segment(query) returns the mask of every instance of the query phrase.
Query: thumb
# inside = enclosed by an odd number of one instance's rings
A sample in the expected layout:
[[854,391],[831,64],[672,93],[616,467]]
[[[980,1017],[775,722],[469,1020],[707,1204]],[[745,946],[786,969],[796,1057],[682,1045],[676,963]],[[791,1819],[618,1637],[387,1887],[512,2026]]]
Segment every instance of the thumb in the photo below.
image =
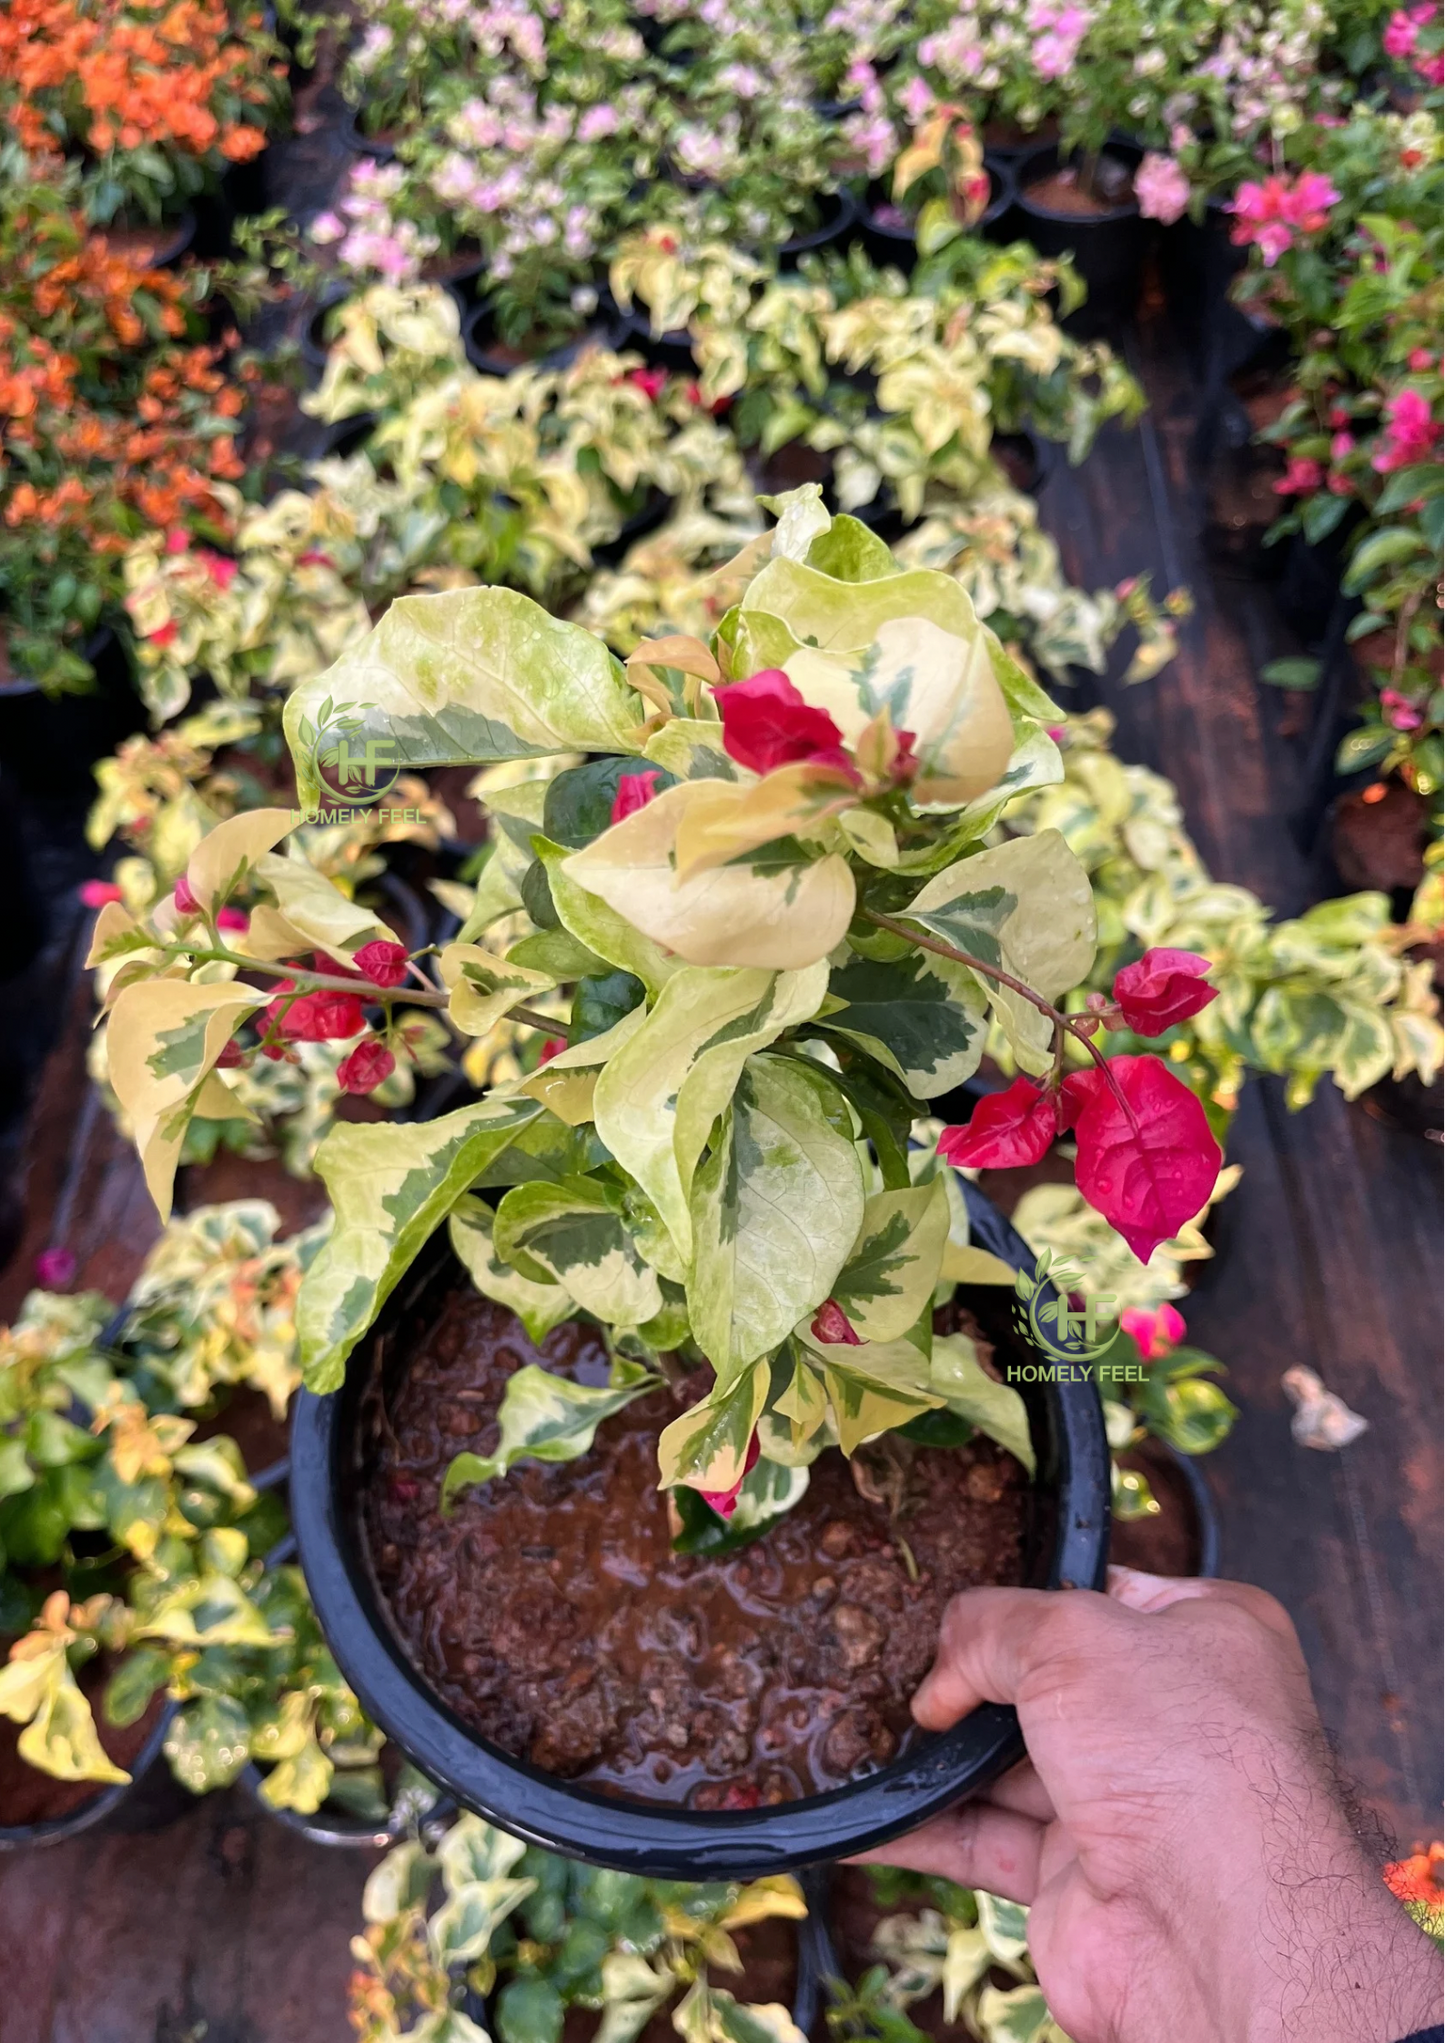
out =
[[1017,1700],[1021,1684],[1038,1655],[1051,1619],[1066,1605],[1075,1613],[1086,1604],[1107,1618],[1107,1599],[1086,1591],[1047,1591],[997,1587],[966,1591],[954,1597],[945,1610],[935,1663],[912,1699],[912,1711],[920,1726],[935,1730],[946,1729],[982,1702],[1012,1703]]

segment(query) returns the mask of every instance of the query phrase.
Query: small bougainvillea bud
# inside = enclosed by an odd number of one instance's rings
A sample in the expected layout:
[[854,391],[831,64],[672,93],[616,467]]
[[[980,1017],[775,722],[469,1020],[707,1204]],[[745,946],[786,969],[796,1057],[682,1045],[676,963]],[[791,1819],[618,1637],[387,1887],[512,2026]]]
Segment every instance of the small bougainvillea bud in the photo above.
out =
[[122,890],[117,884],[93,878],[80,884],[79,897],[85,908],[99,909],[112,902],[122,900]]
[[735,1511],[739,1494],[744,1481],[758,1461],[760,1450],[759,1436],[754,1429],[746,1454],[742,1473],[737,1480],[729,1489],[721,1491],[699,1491],[703,1499],[721,1518],[730,1519]]
[[831,1345],[863,1345],[862,1340],[840,1306],[831,1297],[821,1306],[811,1322],[810,1331],[819,1342]]
[[1217,989],[1207,983],[1211,960],[1186,950],[1155,948],[1117,974],[1112,992],[1128,1027],[1142,1036],[1156,1036],[1199,1012],[1217,997]]
[[372,1037],[352,1050],[337,1068],[337,1079],[343,1093],[368,1094],[390,1077],[394,1070],[396,1062],[394,1054],[380,1039]]
[[244,934],[249,928],[250,917],[246,912],[238,908],[227,906],[220,909],[215,917],[218,930]]
[[657,783],[661,776],[657,768],[644,771],[625,774],[619,781],[610,811],[610,823],[616,824],[649,805],[657,793]]
[[175,907],[180,914],[193,915],[200,913],[200,904],[189,884],[187,876],[183,874],[176,882],[173,895]]
[[400,985],[406,976],[408,957],[406,947],[400,943],[383,939],[376,939],[359,948],[353,955],[353,965],[372,983],[387,989]]
[[715,696],[722,718],[724,747],[731,759],[760,775],[795,761],[806,760],[851,771],[851,763],[842,747],[842,733],[828,712],[809,705],[783,669],[765,669],[747,679],[716,688]]
[[1126,1308],[1120,1314],[1120,1327],[1133,1338],[1144,1360],[1153,1361],[1168,1355],[1184,1338],[1186,1327],[1182,1316],[1172,1304],[1164,1302],[1154,1309],[1135,1307]]

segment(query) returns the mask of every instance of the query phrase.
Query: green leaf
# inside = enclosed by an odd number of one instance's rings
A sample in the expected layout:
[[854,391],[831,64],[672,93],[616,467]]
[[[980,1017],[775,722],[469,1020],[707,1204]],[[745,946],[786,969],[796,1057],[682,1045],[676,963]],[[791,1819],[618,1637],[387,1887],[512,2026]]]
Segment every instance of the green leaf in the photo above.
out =
[[500,1437],[495,1452],[487,1457],[464,1452],[449,1464],[440,1499],[444,1512],[461,1488],[494,1480],[522,1459],[559,1463],[575,1460],[590,1450],[597,1426],[655,1385],[657,1379],[641,1365],[623,1360],[616,1362],[612,1387],[582,1386],[536,1365],[526,1365],[509,1377],[499,1414]]
[[594,633],[553,617],[525,595],[498,587],[474,587],[438,594],[405,596],[393,603],[373,630],[323,675],[303,682],[287,700],[284,722],[303,808],[316,804],[322,790],[314,759],[299,735],[302,717],[315,714],[328,693],[358,705],[362,735],[390,741],[393,762],[412,768],[556,754],[573,750],[622,754],[634,749],[632,735],[647,714],[644,703],[626,683],[620,664]]
[[864,1196],[859,1158],[851,1140],[838,1129],[848,1111],[824,1072],[799,1061],[760,1055],[749,1057],[711,1153],[696,1175],[690,1204],[696,1253],[688,1286],[688,1309],[695,1337],[725,1387],[754,1359],[774,1352],[795,1325],[828,1297],[864,1220]]
[[623,970],[607,973],[599,973],[579,979],[574,996],[571,1019],[574,1041],[585,1041],[604,1034],[645,1001],[646,990],[639,979]]
[[670,956],[598,895],[589,891],[568,876],[564,863],[572,854],[538,836],[532,841],[548,877],[553,904],[564,928],[605,962],[641,981],[651,996],[657,997],[673,974],[682,968],[682,959]]
[[725,1109],[749,1054],[774,1042],[783,1031],[811,1019],[822,1003],[828,984],[827,965],[821,962],[802,971],[774,973],[756,968],[685,967],[668,982],[652,1012],[601,1072],[594,1097],[595,1126],[602,1141],[655,1204],[684,1264],[692,1258],[692,1238],[689,1199],[695,1165],[717,1116]]
[[[927,883],[905,913],[921,922],[946,912],[962,897],[983,895],[998,885],[1018,903],[998,925],[997,940],[1005,969],[1047,1000],[1055,1001],[1085,980],[1094,960],[1097,932],[1095,904],[1088,874],[1059,831],[1047,828],[962,860]],[[978,975],[1021,1066],[1035,1073],[1046,1070],[1052,1054],[1052,1024],[1030,1002]]]
[[859,584],[897,573],[897,564],[888,545],[859,520],[845,514],[834,516],[828,529],[814,536],[806,556],[806,565],[839,581]]
[[230,1696],[208,1695],[180,1709],[165,1739],[165,1753],[177,1780],[195,1795],[230,1785],[240,1774],[250,1755],[251,1725],[242,1704]]
[[1270,685],[1290,690],[1305,691],[1313,690],[1318,686],[1321,674],[1320,660],[1306,657],[1288,657],[1269,662],[1260,671],[1260,679]]
[[1342,580],[1342,587],[1347,594],[1357,594],[1378,570],[1426,551],[1424,537],[1416,528],[1391,527],[1370,533],[1354,550]]
[[1300,524],[1305,537],[1311,544],[1318,544],[1339,526],[1346,514],[1350,502],[1350,498],[1322,492],[1305,500],[1300,511]]
[[452,1248],[481,1293],[517,1314],[533,1343],[539,1345],[553,1328],[576,1312],[576,1302],[560,1282],[537,1283],[498,1259],[493,1244],[493,1210],[478,1198],[467,1195],[455,1206],[447,1222]]
[[137,1722],[144,1714],[155,1692],[165,1684],[169,1676],[170,1656],[157,1647],[137,1647],[128,1652],[107,1684],[103,1706],[104,1717],[111,1724],[124,1727]]
[[497,2026],[503,2043],[559,2043],[566,2008],[561,1995],[549,1981],[539,1976],[513,1978],[502,1991],[497,2000]]
[[334,1229],[303,1277],[296,1313],[300,1357],[306,1386],[321,1393],[338,1387],[347,1357],[430,1235],[477,1176],[542,1110],[526,1098],[506,1101],[490,1100],[422,1124],[336,1124],[317,1150],[315,1169],[327,1186],[335,1213]]
[[[644,770],[642,762],[635,757],[592,758],[581,765],[563,770],[548,784],[542,818],[542,832],[549,841],[570,851],[584,848],[611,825],[613,806],[621,779]],[[674,776],[659,767],[651,775],[655,794],[674,782]]]
[[731,1519],[724,1519],[692,1488],[680,1485],[673,1494],[683,1529],[671,1542],[676,1553],[718,1555],[733,1552],[759,1538],[772,1524],[800,1501],[810,1481],[807,1468],[788,1466],[761,1457],[744,1480]]
[[1032,1478],[1037,1470],[1026,1406],[1019,1392],[987,1375],[979,1362],[973,1342],[964,1334],[935,1337],[933,1346],[932,1385],[952,1413],[966,1420],[1005,1448],[1019,1460]]
[[1390,752],[1395,735],[1387,729],[1364,728],[1348,733],[1339,745],[1336,755],[1336,771],[1342,774],[1349,774],[1380,762]]
[[569,1178],[559,1186],[537,1183],[521,1185],[507,1192],[498,1206],[493,1225],[493,1248],[497,1257],[540,1285],[549,1277],[562,1286],[578,1304],[608,1324],[636,1327],[653,1318],[663,1307],[657,1273],[642,1259],[624,1219],[622,1191],[588,1178]]
[[830,1293],[862,1337],[868,1342],[886,1342],[901,1337],[917,1322],[939,1280],[943,1253],[949,1230],[949,1206],[943,1182],[937,1179],[921,1187],[877,1193],[867,1200],[859,1236]]
[[659,1467],[664,1488],[686,1482],[699,1489],[718,1491],[729,1489],[742,1476],[749,1444],[761,1417],[770,1385],[770,1368],[764,1361],[743,1369],[729,1382],[716,1381],[706,1396],[663,1429],[658,1442]]
[[872,1056],[903,1083],[914,1098],[922,1100],[957,1087],[978,1068],[986,1044],[986,1000],[971,974],[921,952],[894,963],[854,958],[831,974],[829,994],[847,1004],[820,1024],[824,1033],[842,1036]]
[[928,1357],[909,1339],[852,1346],[812,1345],[807,1349],[808,1361],[822,1370],[842,1452],[850,1456],[861,1443],[883,1432],[896,1429],[943,1400],[930,1378]]
[[275,1809],[290,1809],[304,1815],[314,1815],[327,1799],[333,1780],[333,1765],[313,1736],[308,1738],[298,1753],[281,1761],[268,1772],[260,1790],[262,1800]]
[[[908,919],[949,944],[996,966],[1003,962],[999,931],[1018,906],[1018,897],[999,884],[959,892],[937,908],[922,908],[916,902],[909,908]],[[954,866],[944,877],[951,878],[960,870]]]

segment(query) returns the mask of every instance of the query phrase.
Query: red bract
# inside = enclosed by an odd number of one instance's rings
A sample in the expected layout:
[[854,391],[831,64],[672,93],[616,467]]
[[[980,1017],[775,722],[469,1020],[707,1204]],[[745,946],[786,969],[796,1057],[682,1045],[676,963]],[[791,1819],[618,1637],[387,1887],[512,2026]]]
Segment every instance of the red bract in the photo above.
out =
[[369,1094],[394,1072],[396,1062],[393,1052],[379,1039],[372,1037],[352,1050],[337,1068],[337,1078],[342,1092],[354,1094]]
[[938,1154],[955,1166],[981,1168],[1009,1168],[1038,1162],[1047,1154],[1058,1128],[1055,1100],[1026,1077],[1019,1077],[1005,1090],[980,1100],[968,1124],[945,1128],[938,1143]]
[[638,368],[627,373],[625,380],[643,391],[649,401],[655,403],[665,387],[667,380],[667,373],[665,369],[657,368]]
[[821,1306],[811,1322],[810,1330],[815,1339],[825,1344],[864,1345],[861,1338],[840,1306],[831,1297]]
[[199,913],[200,904],[189,884],[187,876],[183,874],[176,882],[173,896],[176,909],[179,913],[191,915]]
[[1121,1329],[1133,1338],[1144,1360],[1152,1361],[1164,1358],[1183,1340],[1186,1330],[1185,1322],[1175,1307],[1165,1301],[1154,1309],[1138,1307],[1125,1308],[1119,1315]]
[[[269,1027],[287,1041],[306,1041],[343,1040],[360,1033],[366,1024],[361,1002],[353,995],[331,991],[317,991],[288,1002],[279,998],[272,1001],[264,1013]],[[292,982],[283,981],[278,990],[283,995],[292,991]]]
[[760,1446],[758,1434],[755,1429],[749,1442],[742,1473],[735,1484],[723,1491],[698,1491],[704,1500],[721,1518],[730,1519],[735,1511],[738,1497],[743,1483],[759,1458]]
[[110,903],[122,900],[122,891],[118,885],[93,878],[80,884],[79,897],[86,908],[98,909]]
[[1097,1067],[1070,1075],[1064,1084],[1065,1113],[1076,1121],[1077,1145],[1076,1182],[1082,1195],[1123,1237],[1140,1261],[1147,1262],[1157,1244],[1173,1238],[1207,1204],[1223,1160],[1199,1099],[1155,1056],[1119,1056],[1108,1061],[1107,1074]]
[[538,1063],[540,1068],[564,1052],[569,1047],[567,1038],[560,1036],[546,1038],[539,1053]]
[[218,930],[244,934],[249,928],[250,915],[238,908],[227,906],[220,909],[215,917]]
[[219,1068],[240,1068],[246,1063],[246,1056],[240,1044],[233,1037],[223,1047],[216,1061]]
[[731,759],[758,774],[804,759],[850,771],[852,766],[842,748],[842,733],[826,711],[809,706],[782,669],[771,669],[716,689],[715,694],[722,718],[724,747]]
[[656,768],[624,775],[619,781],[610,812],[610,823],[616,824],[649,805],[655,796],[660,773]]
[[408,954],[403,944],[378,938],[359,948],[353,955],[353,964],[372,984],[391,989],[401,984],[407,974]]
[[1155,1036],[1201,1011],[1217,997],[1217,990],[1206,982],[1212,964],[1208,958],[1183,950],[1157,947],[1117,973],[1112,994],[1130,1028],[1140,1035]]

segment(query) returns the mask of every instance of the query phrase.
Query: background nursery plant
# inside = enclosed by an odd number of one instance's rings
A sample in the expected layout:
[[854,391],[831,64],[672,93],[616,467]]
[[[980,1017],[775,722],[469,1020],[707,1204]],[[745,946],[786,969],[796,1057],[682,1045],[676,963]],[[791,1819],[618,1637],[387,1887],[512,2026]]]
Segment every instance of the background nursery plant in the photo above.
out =
[[[661,1473],[730,1515],[762,1445],[758,1493],[836,1440],[844,1451],[933,1410],[979,1425],[1031,1462],[1020,1402],[985,1374],[964,1337],[932,1334],[932,1304],[972,1270],[997,1280],[1002,1268],[972,1251],[946,1169],[909,1141],[922,1106],[976,1070],[994,1017],[1027,1076],[982,1109],[951,1153],[958,1162],[1027,1160],[1072,1126],[1081,1190],[1144,1258],[1207,1204],[1222,1160],[1198,1098],[1155,1056],[1107,1057],[1094,1038],[1102,1024],[1155,1032],[1212,1000],[1204,959],[1167,951],[1120,974],[1113,1004],[1069,1014],[1059,1003],[1093,965],[1096,919],[1087,874],[1055,830],[995,842],[995,825],[1016,796],[1061,777],[1054,706],[978,620],[959,583],[928,569],[900,570],[881,541],[806,488],[774,501],[779,523],[719,580],[732,602],[712,639],[645,641],[624,665],[589,633],[495,588],[402,599],[354,655],[290,696],[286,713],[304,803],[320,792],[313,757],[297,737],[330,699],[353,702],[365,728],[398,734],[410,766],[537,758],[536,777],[490,795],[499,840],[466,925],[438,959],[441,986],[415,987],[419,966],[308,866],[271,850],[293,827],[289,811],[251,811],[204,837],[174,895],[142,918],[115,902],[101,914],[91,957],[110,969],[110,1071],[162,1209],[189,1117],[228,1112],[235,1068],[304,1034],[345,1039],[356,1071],[390,1070],[397,1000],[444,1006],[457,1030],[482,1039],[506,1016],[547,1030],[547,1061],[482,1101],[426,1125],[337,1127],[316,1157],[337,1215],[297,1306],[306,1381],[326,1389],[428,1235],[443,1221],[479,1288],[518,1310],[534,1334],[581,1310],[611,1330],[613,1386],[586,1393],[533,1367],[511,1379],[496,1456],[458,1460],[449,1486],[490,1479],[531,1451],[556,1461],[586,1450],[599,1419],[639,1395],[676,1354],[713,1378],[659,1438]],[[246,935],[221,932],[219,910],[246,901]]]

